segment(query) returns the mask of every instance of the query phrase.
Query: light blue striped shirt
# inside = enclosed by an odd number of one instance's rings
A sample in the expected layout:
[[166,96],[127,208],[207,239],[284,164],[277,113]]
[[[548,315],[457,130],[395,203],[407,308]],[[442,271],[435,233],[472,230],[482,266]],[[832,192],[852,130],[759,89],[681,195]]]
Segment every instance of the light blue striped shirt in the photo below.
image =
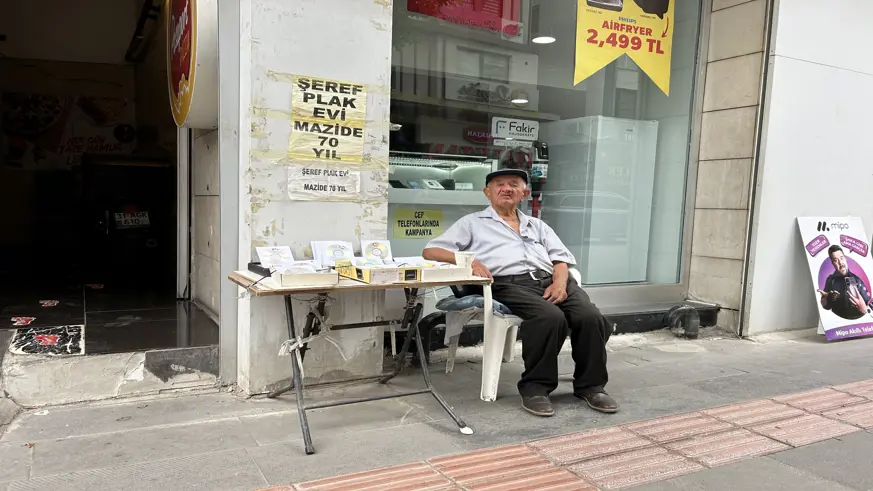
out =
[[572,266],[576,264],[575,259],[550,226],[541,220],[526,215],[518,210],[520,234],[516,232],[490,207],[483,211],[466,215],[456,222],[439,237],[429,242],[427,248],[440,248],[454,252],[467,251],[475,253],[475,259],[485,265],[494,276],[518,275],[540,270],[553,273],[553,262],[562,262]]

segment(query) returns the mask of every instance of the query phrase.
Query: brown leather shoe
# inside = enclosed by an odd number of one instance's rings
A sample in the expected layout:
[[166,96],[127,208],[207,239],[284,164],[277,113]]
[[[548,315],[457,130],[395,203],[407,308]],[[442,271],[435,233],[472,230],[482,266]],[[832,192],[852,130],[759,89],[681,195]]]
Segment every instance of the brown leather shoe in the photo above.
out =
[[545,417],[549,417],[553,416],[555,412],[548,396],[522,396],[522,407],[528,412],[537,416]]
[[585,401],[591,409],[604,413],[615,413],[618,411],[619,407],[616,401],[603,390],[604,389],[593,389],[577,391],[573,392],[575,396]]

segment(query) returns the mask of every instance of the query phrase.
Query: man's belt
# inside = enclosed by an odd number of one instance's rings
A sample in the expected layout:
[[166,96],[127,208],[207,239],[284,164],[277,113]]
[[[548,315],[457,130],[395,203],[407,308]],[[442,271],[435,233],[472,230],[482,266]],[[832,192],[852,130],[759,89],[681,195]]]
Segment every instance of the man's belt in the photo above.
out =
[[539,271],[531,271],[527,273],[515,275],[495,276],[493,278],[494,282],[513,282],[530,281],[532,280],[539,281],[551,278],[552,274],[541,270]]

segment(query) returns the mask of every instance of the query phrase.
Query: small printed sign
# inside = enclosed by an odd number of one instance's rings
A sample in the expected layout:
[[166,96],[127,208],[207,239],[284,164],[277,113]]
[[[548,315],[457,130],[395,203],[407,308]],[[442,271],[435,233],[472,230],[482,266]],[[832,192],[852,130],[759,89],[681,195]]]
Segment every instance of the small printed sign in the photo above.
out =
[[58,305],[59,304],[59,300],[40,300],[39,302],[42,307],[54,307]]
[[360,199],[361,186],[360,172],[346,169],[317,166],[292,164],[288,166],[288,172],[287,187],[289,199],[296,201],[356,201]]
[[138,211],[140,212],[126,213],[115,213],[114,217],[116,229],[124,229],[146,227],[150,226],[149,211]]
[[395,238],[402,239],[414,239],[425,238],[429,239],[441,235],[443,231],[443,211],[431,209],[397,209],[394,214],[393,234]]

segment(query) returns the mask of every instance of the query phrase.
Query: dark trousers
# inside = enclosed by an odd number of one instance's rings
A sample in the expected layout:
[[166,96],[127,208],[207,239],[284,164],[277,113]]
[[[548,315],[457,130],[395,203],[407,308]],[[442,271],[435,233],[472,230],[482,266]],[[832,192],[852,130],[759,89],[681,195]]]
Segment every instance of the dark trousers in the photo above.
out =
[[518,384],[519,393],[523,396],[549,395],[558,385],[558,356],[569,328],[573,359],[575,363],[574,380],[574,391],[605,386],[608,380],[605,345],[612,331],[612,327],[586,294],[572,278],[568,281],[566,300],[557,306],[543,299],[544,290],[551,285],[552,278],[542,280],[526,279],[511,281],[501,281],[498,277],[492,287],[493,297],[505,305],[517,316],[524,320],[520,327],[522,340],[522,353],[525,369]]

